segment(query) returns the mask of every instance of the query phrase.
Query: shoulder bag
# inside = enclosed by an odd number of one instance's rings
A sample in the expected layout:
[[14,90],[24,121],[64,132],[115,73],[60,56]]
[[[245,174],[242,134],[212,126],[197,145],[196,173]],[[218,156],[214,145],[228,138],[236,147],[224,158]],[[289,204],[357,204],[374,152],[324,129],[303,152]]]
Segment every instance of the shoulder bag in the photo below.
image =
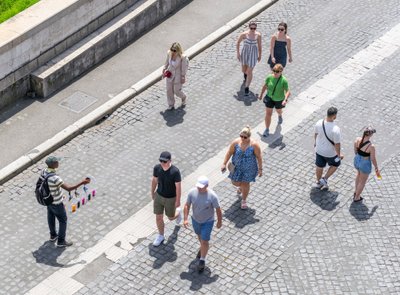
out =
[[327,139],[331,144],[335,146],[335,144],[327,135],[326,130],[324,125],[324,121],[323,119],[322,124],[324,133]]

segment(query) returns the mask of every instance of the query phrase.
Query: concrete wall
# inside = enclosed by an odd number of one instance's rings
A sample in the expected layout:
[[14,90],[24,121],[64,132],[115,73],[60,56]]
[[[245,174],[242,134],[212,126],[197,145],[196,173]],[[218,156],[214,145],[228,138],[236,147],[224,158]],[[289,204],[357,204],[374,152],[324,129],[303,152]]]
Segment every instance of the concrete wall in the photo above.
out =
[[36,4],[0,25],[0,109],[24,95],[29,89],[29,80],[27,76],[33,71],[41,66],[109,21],[140,0],[42,0]]
[[63,87],[75,78],[104,60],[150,29],[160,21],[187,3],[192,0],[142,0],[142,1],[97,31],[90,35],[74,46],[52,60],[47,64],[32,73],[31,78],[31,86],[33,91],[42,97],[46,97]]

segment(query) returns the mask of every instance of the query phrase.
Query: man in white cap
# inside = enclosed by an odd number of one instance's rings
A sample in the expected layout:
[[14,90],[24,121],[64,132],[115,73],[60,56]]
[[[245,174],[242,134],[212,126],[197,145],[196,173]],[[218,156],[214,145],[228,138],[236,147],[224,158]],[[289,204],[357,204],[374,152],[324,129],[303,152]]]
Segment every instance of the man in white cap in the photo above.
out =
[[218,197],[214,191],[208,188],[209,182],[208,178],[205,176],[200,176],[196,184],[196,188],[194,188],[189,191],[186,203],[184,207],[184,220],[183,224],[187,229],[188,223],[188,215],[192,204],[193,206],[192,223],[194,230],[197,235],[200,242],[200,250],[198,251],[197,258],[200,259],[197,267],[199,272],[204,271],[205,265],[205,258],[209,249],[209,242],[214,223],[214,212],[217,212],[217,229],[221,228],[222,224],[222,211],[220,207]]

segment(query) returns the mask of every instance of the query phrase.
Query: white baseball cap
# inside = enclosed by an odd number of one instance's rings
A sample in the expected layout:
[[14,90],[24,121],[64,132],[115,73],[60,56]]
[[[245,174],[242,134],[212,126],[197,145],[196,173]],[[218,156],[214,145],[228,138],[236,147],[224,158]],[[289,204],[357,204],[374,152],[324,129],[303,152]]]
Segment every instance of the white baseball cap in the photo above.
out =
[[209,185],[209,179],[205,176],[200,176],[197,181],[196,186],[196,187],[201,188],[203,188]]

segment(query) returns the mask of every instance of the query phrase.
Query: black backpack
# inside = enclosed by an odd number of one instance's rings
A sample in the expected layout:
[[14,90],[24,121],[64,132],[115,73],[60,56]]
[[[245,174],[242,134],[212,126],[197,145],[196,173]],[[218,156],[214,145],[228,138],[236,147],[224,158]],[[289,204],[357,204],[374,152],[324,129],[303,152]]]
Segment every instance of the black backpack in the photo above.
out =
[[55,175],[55,173],[49,173],[45,178],[43,171],[36,184],[35,194],[37,199],[38,203],[44,206],[48,206],[52,204],[53,202],[53,196],[51,195],[48,183],[48,178]]

